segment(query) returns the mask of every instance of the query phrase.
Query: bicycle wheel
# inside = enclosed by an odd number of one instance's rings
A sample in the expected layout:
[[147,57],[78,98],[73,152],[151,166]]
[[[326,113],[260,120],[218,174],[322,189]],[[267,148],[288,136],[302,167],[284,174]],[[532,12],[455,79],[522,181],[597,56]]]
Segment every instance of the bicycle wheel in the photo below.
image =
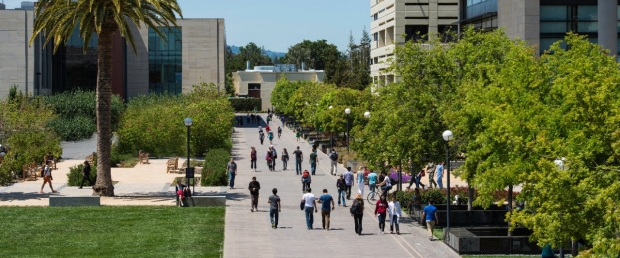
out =
[[367,198],[366,198],[369,204],[371,205],[375,205],[376,203],[376,198],[375,198],[377,195],[375,191],[372,191],[368,193]]

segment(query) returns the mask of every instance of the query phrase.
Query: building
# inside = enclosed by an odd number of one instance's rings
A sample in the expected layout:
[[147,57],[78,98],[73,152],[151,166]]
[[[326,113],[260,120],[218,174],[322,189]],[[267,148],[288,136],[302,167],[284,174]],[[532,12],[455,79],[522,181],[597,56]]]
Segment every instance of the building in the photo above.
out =
[[517,38],[525,40],[534,46],[538,47],[539,53],[543,53],[555,42],[563,39],[567,32],[571,31],[588,36],[589,40],[611,50],[611,54],[618,55],[618,14],[620,10],[618,6],[619,0],[501,0],[459,0],[459,24],[461,28],[471,25],[477,29],[488,30],[500,27],[505,29],[506,33],[512,38]]
[[245,71],[233,72],[234,87],[238,97],[248,97],[261,98],[262,101],[261,110],[272,109],[271,94],[278,80],[281,76],[285,75],[289,81],[304,81],[323,82],[325,74],[323,70],[297,70],[295,65],[256,66],[251,70],[249,62]]
[[440,34],[451,30],[456,31],[456,25],[458,21],[458,0],[370,0],[370,9],[371,21],[370,32],[372,36],[371,51],[371,75],[375,84],[391,83],[395,80],[392,74],[384,73],[389,66],[388,59],[393,56],[394,46],[405,42],[409,40],[418,40],[421,36],[429,34]]
[[[191,91],[192,85],[201,82],[213,83],[223,89],[225,78],[224,64],[225,38],[224,19],[183,19],[177,21],[178,27],[162,30],[167,36],[166,42],[159,38],[152,28],[145,25],[139,27],[132,25],[132,30],[136,47],[136,54],[123,38],[116,33],[113,40],[112,91],[125,99],[154,92],[178,94]],[[43,48],[43,37],[36,38],[31,46],[27,45],[31,37],[34,20],[34,12],[30,10],[18,9],[14,10],[0,10],[0,76],[0,98],[4,98],[12,85],[17,85],[22,92],[34,95],[57,93],[75,89],[95,90],[96,86],[97,64],[97,36],[93,36],[84,53],[83,43],[76,29],[66,45],[60,46],[56,53],[51,53],[54,47],[51,43]]]

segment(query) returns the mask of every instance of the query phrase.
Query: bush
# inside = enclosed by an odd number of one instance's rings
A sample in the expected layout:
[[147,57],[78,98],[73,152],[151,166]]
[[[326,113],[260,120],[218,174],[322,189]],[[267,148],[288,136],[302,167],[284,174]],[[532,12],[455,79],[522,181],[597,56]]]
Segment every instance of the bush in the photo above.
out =
[[201,186],[226,186],[228,181],[228,177],[226,172],[226,168],[227,164],[230,160],[231,155],[229,150],[223,149],[213,149],[208,152],[206,156],[204,166],[201,172]]
[[47,125],[51,128],[65,141],[75,141],[89,138],[95,133],[96,129],[96,125],[91,118],[81,115],[71,117],[66,117],[62,116],[50,121]]
[[261,110],[262,102],[263,101],[259,98],[229,98],[230,104],[235,112],[244,112],[256,110],[259,111]]
[[[68,178],[67,183],[68,186],[80,186],[80,185],[82,178],[82,173],[84,166],[84,164],[79,164],[79,165],[71,167],[70,166],[70,171],[67,175]],[[97,173],[96,162],[94,162],[95,164],[91,164],[91,169],[90,178],[93,183],[97,182],[96,181],[96,177]],[[87,186],[92,186],[89,182],[85,182],[86,187]]]

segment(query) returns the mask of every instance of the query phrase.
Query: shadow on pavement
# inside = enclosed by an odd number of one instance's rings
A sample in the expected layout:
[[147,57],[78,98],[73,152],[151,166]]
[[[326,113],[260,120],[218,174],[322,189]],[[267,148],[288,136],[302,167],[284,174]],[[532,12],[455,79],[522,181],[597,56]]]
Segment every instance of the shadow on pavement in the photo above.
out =
[[19,201],[37,199],[45,198],[49,198],[50,195],[57,195],[59,194],[47,193],[41,194],[36,192],[22,193],[10,192],[12,193],[0,193],[0,201],[13,201],[17,200]]

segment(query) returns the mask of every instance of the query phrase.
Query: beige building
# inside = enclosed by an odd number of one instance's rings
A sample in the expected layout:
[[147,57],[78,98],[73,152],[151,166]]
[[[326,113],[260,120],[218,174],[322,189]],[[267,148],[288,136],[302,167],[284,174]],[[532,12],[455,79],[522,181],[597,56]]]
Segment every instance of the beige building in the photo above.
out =
[[25,93],[32,93],[35,85],[34,81],[36,77],[34,70],[35,64],[35,52],[33,48],[29,47],[28,42],[32,33],[33,20],[33,11],[27,10],[0,10],[0,98],[7,96],[12,85],[17,85],[19,90]]
[[389,66],[388,60],[393,56],[394,46],[409,40],[415,40],[419,39],[421,35],[443,33],[451,30],[456,32],[456,24],[458,21],[458,0],[370,0],[370,8],[371,22],[370,31],[372,36],[371,51],[371,75],[375,84],[389,83],[394,81],[394,76],[384,72]]
[[308,70],[286,71],[281,71],[273,66],[256,66],[253,70],[247,69],[244,71],[233,72],[234,85],[236,93],[240,97],[248,97],[261,98],[262,102],[261,109],[265,110],[273,108],[270,100],[272,91],[275,87],[277,81],[281,76],[285,75],[289,81],[304,81],[323,82],[325,74],[323,70]]

